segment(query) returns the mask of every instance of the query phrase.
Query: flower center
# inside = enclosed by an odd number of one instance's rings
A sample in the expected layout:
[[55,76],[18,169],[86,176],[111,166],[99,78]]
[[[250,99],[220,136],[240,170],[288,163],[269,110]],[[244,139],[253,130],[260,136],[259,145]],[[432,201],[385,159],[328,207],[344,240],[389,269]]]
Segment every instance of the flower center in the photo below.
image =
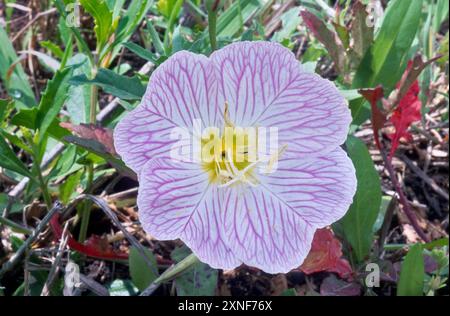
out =
[[267,157],[266,156],[260,157],[258,147],[258,128],[247,128],[235,127],[228,117],[228,105],[226,102],[224,117],[225,127],[221,134],[217,129],[212,129],[208,132],[202,135],[201,147],[202,157],[202,165],[205,171],[209,174],[211,182],[219,183],[219,187],[226,187],[238,183],[245,183],[255,187],[259,182],[255,173],[256,168],[262,168],[263,172],[268,173],[272,172],[274,165],[287,146],[283,147]]
[[254,174],[254,170],[259,161],[251,158],[253,150],[256,154],[256,148],[251,148],[249,140],[249,136],[247,132],[241,129],[226,129],[222,136],[208,139],[202,139],[202,160],[203,168],[209,173],[211,182],[217,182],[222,186],[228,186],[238,182],[244,182],[252,185],[256,185],[257,181]]

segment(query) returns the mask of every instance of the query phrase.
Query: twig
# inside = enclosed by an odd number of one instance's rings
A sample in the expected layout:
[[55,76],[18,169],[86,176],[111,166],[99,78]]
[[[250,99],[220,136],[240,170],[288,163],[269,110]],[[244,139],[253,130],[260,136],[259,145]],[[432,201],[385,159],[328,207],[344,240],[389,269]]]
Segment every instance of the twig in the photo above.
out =
[[156,268],[146,255],[145,249],[131,233],[123,226],[119,220],[116,215],[106,203],[104,200],[100,199],[95,196],[87,194],[82,194],[77,197],[68,205],[67,209],[71,209],[77,205],[81,201],[86,199],[91,201],[103,210],[104,212],[110,219],[117,228],[121,230],[132,246],[136,248],[145,261],[149,268],[157,274]]
[[122,198],[126,198],[130,196],[131,196],[135,197],[138,191],[138,188],[133,188],[120,192],[106,196],[107,201],[110,202],[111,202],[122,199]]
[[66,247],[67,246],[68,236],[67,231],[68,233],[68,222],[64,227],[63,234],[62,234],[60,242],[55,259],[49,272],[48,277],[45,283],[41,293],[41,296],[49,296],[51,288],[60,268],[60,263]]
[[19,261],[26,251],[36,239],[41,232],[46,226],[49,222],[55,213],[62,210],[62,204],[56,201],[53,207],[46,215],[41,221],[33,232],[17,251],[2,267],[0,271],[0,280],[4,274],[12,269]]
[[56,12],[58,10],[55,8],[53,8],[46,11],[42,12],[39,13],[24,26],[13,38],[13,39],[10,41],[14,43],[26,30],[40,18],[42,17]]
[[445,191],[440,188],[438,184],[413,162],[408,158],[404,155],[400,155],[400,157],[415,174],[419,177],[427,184],[439,195],[446,200],[449,201],[449,195]]
[[415,215],[411,209],[408,201],[398,181],[394,170],[390,160],[388,158],[382,148],[378,148],[380,149],[380,153],[383,159],[385,165],[390,177],[392,183],[399,197],[400,204],[403,206],[402,208],[404,212],[414,229],[422,240],[429,243],[429,238],[425,234],[419,225],[417,219]]

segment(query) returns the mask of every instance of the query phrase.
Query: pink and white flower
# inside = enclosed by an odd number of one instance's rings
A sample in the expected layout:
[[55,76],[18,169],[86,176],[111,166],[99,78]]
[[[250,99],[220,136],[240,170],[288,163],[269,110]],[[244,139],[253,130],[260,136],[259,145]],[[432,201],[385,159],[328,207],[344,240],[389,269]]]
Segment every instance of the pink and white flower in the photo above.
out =
[[[157,239],[168,240],[181,238],[201,260],[214,268],[231,269],[244,263],[271,273],[287,272],[300,266],[310,249],[315,231],[340,219],[346,212],[352,201],[356,188],[355,170],[352,163],[340,146],[346,139],[351,118],[347,103],[333,84],[315,74],[304,72],[293,54],[281,45],[267,42],[240,42],[227,46],[208,57],[184,51],[176,53],[154,71],[141,104],[119,122],[114,132],[115,148],[122,158],[138,175],[140,184],[138,198],[140,219],[145,230]],[[207,126],[225,127],[229,121],[236,126],[249,127],[265,126],[278,128],[278,142],[286,148],[277,158],[277,169],[270,173],[261,172],[260,168],[248,167],[251,163],[231,164],[232,171],[223,173],[221,169],[231,170],[215,161],[216,168],[197,161],[180,161],[171,159],[170,152],[176,142],[170,135],[173,129],[179,127],[191,129],[195,119],[200,119]]]

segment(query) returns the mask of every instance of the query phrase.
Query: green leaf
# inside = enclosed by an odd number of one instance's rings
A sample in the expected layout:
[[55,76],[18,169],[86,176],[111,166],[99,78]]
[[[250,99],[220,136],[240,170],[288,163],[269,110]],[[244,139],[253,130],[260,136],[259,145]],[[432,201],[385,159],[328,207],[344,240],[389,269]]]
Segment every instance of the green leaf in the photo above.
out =
[[18,173],[24,176],[28,177],[32,179],[33,177],[27,168],[22,162],[22,161],[18,159],[16,154],[8,145],[3,137],[0,137],[0,166],[4,168]]
[[376,220],[373,227],[373,233],[375,233],[381,229],[383,223],[385,218],[386,212],[392,200],[392,198],[393,197],[385,195],[387,196],[382,196],[382,200],[380,206],[380,210]]
[[129,266],[131,278],[135,286],[141,291],[145,290],[158,276],[157,271],[157,263],[154,254],[147,249],[144,250],[146,256],[149,262],[151,262],[153,266],[153,269],[150,269],[146,261],[142,256],[140,252],[134,247],[130,248],[129,261]]
[[[211,296],[215,295],[215,290],[217,286],[218,276],[217,270],[213,269],[206,264],[201,262],[197,262],[184,273],[175,279],[175,284],[178,296]],[[192,252],[185,246],[174,250],[171,255],[176,262],[179,262],[188,256]]]
[[[37,126],[36,120],[38,109],[39,108],[35,107],[31,109],[22,109],[11,119],[11,123],[17,126],[21,126],[25,127],[29,129],[36,130]],[[58,140],[62,139],[65,136],[70,134],[69,131],[59,126],[59,121],[56,119],[54,119],[48,128],[48,134],[54,138]]]
[[175,6],[175,4],[177,0],[158,0],[157,3],[157,8],[158,10],[164,17],[169,18]]
[[104,0],[79,0],[84,9],[92,15],[94,19],[95,23],[94,32],[95,30],[97,41],[97,49],[101,50],[104,47],[113,31],[113,26],[112,13]]
[[411,247],[402,264],[400,273],[400,277],[397,290],[397,296],[423,296],[424,279],[425,275],[423,252],[422,246],[420,244],[416,244]]
[[[10,210],[10,214],[12,214],[21,213],[25,205],[19,202],[12,202]],[[0,210],[3,210],[8,206],[9,202],[9,198],[8,194],[4,193],[0,193]]]
[[424,249],[432,250],[433,248],[448,247],[449,247],[449,239],[448,237],[444,237],[430,242],[423,245]]
[[47,41],[42,41],[40,42],[40,46],[41,46],[48,49],[53,55],[60,59],[63,58],[64,54],[64,53],[60,47],[54,43],[49,40]]
[[53,122],[59,113],[67,97],[69,87],[68,80],[72,71],[72,68],[65,68],[65,69],[57,71],[53,79],[48,82],[46,89],[39,104],[36,116],[36,126],[39,130],[40,134],[40,139],[43,139],[47,130]]
[[123,46],[127,48],[134,53],[140,57],[146,60],[156,64],[158,60],[158,59],[153,53],[137,44],[131,42],[128,42],[123,44]]
[[379,176],[374,166],[373,162],[366,146],[362,141],[350,135],[346,143],[347,150],[348,154],[352,160],[356,170],[357,184],[357,191],[353,199],[353,202],[345,216],[339,222],[342,226],[343,233],[345,238],[352,247],[354,255],[359,262],[363,261],[369,253],[372,244],[373,236],[372,230],[380,209],[381,197],[381,186]]
[[449,1],[447,0],[437,0],[437,2],[435,5],[435,12],[433,20],[433,26],[434,32],[439,32],[442,24],[445,20],[448,20],[449,8]]
[[[70,85],[68,92],[68,96],[65,105],[70,118],[70,121],[75,124],[85,123],[89,123],[89,117],[90,99],[92,91],[89,86],[85,85],[80,86]],[[88,75],[90,74],[91,68],[87,56],[83,54],[77,54],[69,59],[67,63],[68,66],[74,65],[79,65],[79,67],[76,67],[73,72],[73,76]]]
[[133,171],[130,170],[123,162],[123,161],[115,157],[108,153],[104,145],[94,140],[84,139],[73,135],[69,135],[62,138],[66,141],[86,150],[89,152],[94,154],[104,159],[109,163],[116,169],[121,172],[133,178],[137,177],[136,176]]
[[363,88],[374,87],[378,84],[382,84],[385,91],[389,92],[393,89],[400,78],[406,65],[410,49],[418,29],[420,23],[422,8],[422,0],[412,1],[393,0],[395,1],[390,1],[383,20],[383,23],[374,43],[365,55],[355,75],[353,86],[355,88]]
[[279,295],[282,296],[297,296],[297,293],[295,289],[294,288],[290,288],[285,290]]
[[12,100],[4,99],[0,99],[0,122],[3,122],[11,109],[13,106],[13,102]]
[[[422,7],[422,0],[413,1],[411,2],[407,1],[396,0],[390,1],[384,17],[383,23],[373,44],[363,57],[356,72],[352,85],[353,88],[372,88],[379,84],[383,86],[387,96],[400,79],[406,66],[411,46],[417,32],[420,23]],[[370,110],[367,103],[362,98],[354,101],[350,104],[354,125],[359,125],[370,118]]]
[[9,95],[18,101],[19,108],[35,106],[36,103],[33,91],[28,81],[28,79],[21,65],[17,62],[19,58],[17,56],[9,38],[3,27],[0,26],[0,77],[2,81],[2,84],[6,89]]
[[145,92],[145,88],[140,81],[136,76],[132,77],[123,76],[116,73],[112,71],[107,69],[101,68],[98,72],[96,77],[92,80],[88,79],[86,75],[81,75],[72,77],[69,82],[74,85],[93,84],[97,85],[102,88],[106,92],[115,96],[121,99],[130,100],[140,100]]
[[67,204],[71,199],[74,194],[77,194],[77,190],[76,192],[77,187],[80,183],[81,178],[82,174],[82,170],[74,173],[69,176],[65,180],[59,187],[59,199],[62,203]]
[[116,39],[113,44],[112,59],[119,54],[121,48],[121,44],[127,41],[135,32],[137,28],[145,17],[153,3],[153,1],[149,0],[133,0],[131,1],[126,1],[130,3],[127,8],[122,12],[124,12],[122,16],[119,20],[116,32]]

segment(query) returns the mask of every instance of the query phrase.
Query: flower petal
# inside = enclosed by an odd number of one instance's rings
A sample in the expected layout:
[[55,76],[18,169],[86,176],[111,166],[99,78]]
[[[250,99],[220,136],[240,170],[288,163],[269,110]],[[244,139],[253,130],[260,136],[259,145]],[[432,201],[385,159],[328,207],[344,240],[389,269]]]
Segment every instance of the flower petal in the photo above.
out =
[[230,118],[236,125],[244,127],[251,126],[278,127],[279,131],[279,142],[285,144],[289,144],[288,154],[294,156],[300,154],[310,154],[321,155],[331,151],[345,141],[351,120],[351,115],[346,102],[333,83],[315,74],[303,72],[293,53],[279,44],[268,42],[239,42],[228,46],[212,54],[211,59],[219,70],[220,78],[220,99],[226,100],[229,105]]
[[240,188],[232,187],[226,189],[227,193],[224,206],[228,239],[235,255],[247,265],[256,267],[268,273],[286,273],[295,268],[299,267],[310,250],[315,228],[307,222],[280,198],[270,193],[262,186],[250,187],[240,183]]
[[328,225],[338,220],[345,215],[353,200],[354,195],[356,191],[356,179],[355,170],[352,162],[344,151],[339,147],[324,156],[311,159],[284,159],[279,161],[277,169],[272,173],[259,175],[259,179],[265,187],[282,199],[294,209],[295,209],[312,225],[320,228]]
[[150,160],[141,172],[138,202],[140,220],[146,232],[158,239],[163,240],[182,239],[202,261],[214,268],[231,269],[242,263],[235,257],[228,246],[224,233],[223,214],[221,206],[221,193],[217,187],[209,183],[208,174],[202,170],[199,164],[173,161],[169,158],[161,157]]
[[114,132],[115,146],[117,151],[127,165],[139,174],[145,163],[150,159],[157,156],[168,156],[176,140],[170,139],[170,135],[174,127],[187,128],[188,132],[192,133],[194,120],[200,119],[204,126],[216,126],[219,115],[217,109],[217,83],[215,69],[207,57],[183,51],[176,53],[154,71],[151,77],[147,90],[141,103],[137,108],[126,115],[118,124]]
[[245,186],[227,188],[224,207],[226,222],[226,229],[231,248],[237,257],[246,264],[257,267],[269,273],[284,273],[300,266],[310,249],[315,230],[330,224],[342,217],[348,209],[356,189],[355,171],[351,162],[342,149],[338,148],[325,156],[309,160],[287,159],[280,161],[276,172],[266,175],[259,175],[260,184],[255,187]]

